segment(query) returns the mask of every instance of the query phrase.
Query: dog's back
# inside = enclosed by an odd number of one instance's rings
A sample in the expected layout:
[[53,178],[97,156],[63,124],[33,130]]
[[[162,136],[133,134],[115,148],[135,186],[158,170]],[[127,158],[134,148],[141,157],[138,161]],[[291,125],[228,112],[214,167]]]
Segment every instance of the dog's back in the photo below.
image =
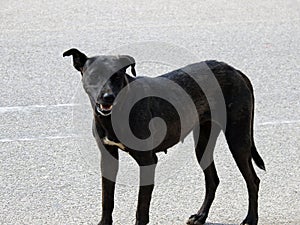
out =
[[[135,104],[131,111],[129,123],[131,124],[132,131],[135,136],[141,139],[148,138],[151,134],[155,138],[156,131],[160,129],[153,127],[152,134],[149,129],[149,122],[154,118],[161,118],[166,124],[167,130],[165,138],[161,145],[156,148],[156,151],[162,151],[176,144],[179,140],[184,138],[187,134],[200,124],[212,119],[211,109],[216,110],[223,102],[225,111],[216,113],[224,115],[214,118],[215,122],[225,126],[227,121],[222,121],[226,115],[226,111],[235,106],[235,102],[239,101],[239,108],[241,103],[251,111],[253,102],[253,93],[251,84],[247,82],[247,77],[239,71],[225,63],[214,61],[206,61],[204,62],[192,64],[185,67],[154,78],[144,77],[137,77],[134,81],[141,85],[144,92],[142,95],[148,96]],[[148,90],[155,90],[155,96],[151,96]],[[215,97],[221,94],[223,98],[220,98]],[[221,91],[223,93],[216,93]]]

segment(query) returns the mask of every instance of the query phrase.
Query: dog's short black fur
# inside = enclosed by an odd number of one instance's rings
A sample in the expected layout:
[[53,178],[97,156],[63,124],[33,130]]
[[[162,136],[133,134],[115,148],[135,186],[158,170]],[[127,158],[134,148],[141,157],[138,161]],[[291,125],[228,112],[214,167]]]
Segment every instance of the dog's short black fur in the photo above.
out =
[[[113,128],[110,113],[117,103],[122,105],[122,101],[116,102],[117,94],[124,88],[130,89],[131,82],[138,80],[142,84],[161,85],[158,78],[148,79],[144,77],[135,77],[135,60],[129,56],[99,56],[89,58],[84,54],[76,49],[69,49],[62,56],[73,56],[74,67],[81,72],[84,89],[89,96],[94,112],[94,120],[93,133],[96,139],[102,155],[101,160],[102,182],[102,218],[99,225],[112,225],[112,213],[114,205],[114,199],[115,179],[118,168],[117,162],[119,149],[126,151],[134,158],[141,167],[156,164],[157,160],[156,152],[165,151],[180,141],[182,137],[183,126],[174,106],[163,99],[153,96],[144,99],[133,107],[129,117],[129,123],[133,134],[140,139],[145,139],[151,135],[149,128],[149,121],[156,116],[163,119],[167,126],[166,134],[162,142],[157,146],[149,151],[138,151],[130,148],[119,140]],[[188,127],[184,136],[194,129],[194,137],[197,141],[195,150],[197,158],[201,166],[201,160],[210,138],[210,148],[213,148],[220,131],[223,130],[231,152],[246,182],[249,196],[249,203],[248,214],[241,224],[256,225],[258,221],[258,191],[260,181],[256,174],[252,164],[252,158],[260,169],[265,169],[264,163],[256,149],[253,138],[253,125],[254,103],[253,91],[250,81],[243,73],[224,63],[215,61],[206,61],[205,63],[215,76],[224,97],[226,112],[226,130],[218,119],[212,120],[211,111],[207,98],[201,88],[186,72],[184,68],[160,76],[176,83],[189,95],[196,107],[198,115],[198,123],[193,124],[194,127]],[[198,212],[189,218],[187,224],[204,224],[215,195],[219,180],[213,160],[204,168],[206,187],[205,199]],[[148,175],[153,183],[141,184],[139,192],[136,216],[136,225],[144,225],[149,223],[149,207],[154,183],[154,166],[152,172],[146,174],[141,170],[140,179],[143,180]],[[185,68],[197,69],[200,64],[192,64]],[[126,70],[130,65],[133,76],[127,75]],[[109,75],[108,79],[99,82],[104,74]],[[210,136],[213,127],[217,132]],[[202,70],[196,76],[202,76]],[[103,157],[108,154],[113,158]]]

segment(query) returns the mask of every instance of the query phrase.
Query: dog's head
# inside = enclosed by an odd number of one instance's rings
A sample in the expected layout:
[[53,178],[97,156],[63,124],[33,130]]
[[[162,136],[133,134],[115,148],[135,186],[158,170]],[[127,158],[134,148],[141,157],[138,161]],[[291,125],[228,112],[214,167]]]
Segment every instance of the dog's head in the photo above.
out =
[[110,115],[115,102],[116,97],[121,90],[128,85],[128,84],[133,78],[126,73],[126,69],[131,66],[131,72],[133,76],[136,76],[135,67],[135,61],[133,57],[126,55],[102,55],[89,58],[83,53],[76,49],[71,49],[63,53],[63,56],[73,56],[73,64],[76,69],[81,72],[83,86],[90,99],[92,105],[95,110],[95,114],[102,116],[106,116]]

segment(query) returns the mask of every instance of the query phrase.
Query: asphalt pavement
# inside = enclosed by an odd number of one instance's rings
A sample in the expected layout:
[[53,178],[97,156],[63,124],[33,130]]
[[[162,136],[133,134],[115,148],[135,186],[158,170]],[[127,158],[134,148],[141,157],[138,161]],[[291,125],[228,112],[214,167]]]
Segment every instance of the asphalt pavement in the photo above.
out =
[[[132,55],[136,60],[136,74],[154,76],[175,69],[184,64],[210,59],[226,62],[247,74],[253,84],[255,93],[255,140],[257,148],[266,164],[266,172],[256,169],[261,181],[259,196],[259,224],[300,224],[300,138],[300,93],[299,86],[300,56],[300,2],[296,0],[260,0],[170,1],[105,0],[97,1],[33,1],[4,1],[0,10],[0,77],[0,225],[22,224],[31,225],[49,224],[54,225],[97,224],[101,215],[101,193],[99,161],[99,154],[91,132],[91,110],[81,84],[80,75],[72,66],[71,58],[62,58],[62,53],[70,48],[75,47],[90,55],[117,53]],[[188,137],[184,142],[170,149],[168,154],[160,154],[150,215],[150,224],[183,225],[191,214],[196,213],[204,196],[204,178],[194,154],[192,138]],[[221,182],[207,222],[212,225],[237,225],[246,217],[248,202],[246,185],[232,158],[222,133],[215,149],[216,165]],[[136,165],[128,155],[121,153],[121,164],[116,193],[116,206],[113,214],[114,224],[127,225],[134,224],[138,185]]]

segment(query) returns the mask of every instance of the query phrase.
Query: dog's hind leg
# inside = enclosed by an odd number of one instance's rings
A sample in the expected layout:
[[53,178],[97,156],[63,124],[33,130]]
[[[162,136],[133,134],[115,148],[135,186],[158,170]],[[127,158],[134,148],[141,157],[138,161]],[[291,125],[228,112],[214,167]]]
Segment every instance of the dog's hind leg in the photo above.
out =
[[197,213],[191,216],[187,222],[187,224],[193,225],[197,225],[204,224],[215,196],[215,193],[219,183],[219,179],[217,173],[213,159],[213,152],[217,138],[221,130],[217,124],[211,122],[207,122],[200,125],[200,132],[199,127],[194,129],[194,135],[195,143],[197,140],[196,147],[196,153],[197,159],[200,165],[204,172],[206,189],[205,199],[201,207]]
[[[247,216],[241,224],[244,225],[257,225],[258,221],[258,193],[260,180],[257,176],[253,167],[252,160],[253,157],[252,155],[254,151],[258,155],[255,148],[253,140],[252,126],[251,111],[246,108],[235,111],[230,111],[232,112],[227,114],[233,116],[228,116],[227,127],[225,134],[228,145],[237,165],[245,180],[247,185],[249,201],[248,212]],[[260,161],[255,160],[259,162],[261,161],[261,164],[259,164],[260,168],[264,169],[264,163],[260,157]],[[256,155],[253,156],[258,157]]]

